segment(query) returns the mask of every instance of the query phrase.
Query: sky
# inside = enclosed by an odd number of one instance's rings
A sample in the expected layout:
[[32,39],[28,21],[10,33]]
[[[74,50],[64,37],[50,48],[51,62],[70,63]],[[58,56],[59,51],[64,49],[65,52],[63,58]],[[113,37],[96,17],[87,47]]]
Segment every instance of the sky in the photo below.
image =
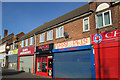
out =
[[25,34],[40,26],[41,25],[42,25],[46,22],[48,22],[52,20],[69,12],[83,5],[88,4],[85,2],[3,2],[2,5],[2,36],[3,38],[4,29],[8,29],[8,34],[14,33],[15,35],[21,32],[24,32]]

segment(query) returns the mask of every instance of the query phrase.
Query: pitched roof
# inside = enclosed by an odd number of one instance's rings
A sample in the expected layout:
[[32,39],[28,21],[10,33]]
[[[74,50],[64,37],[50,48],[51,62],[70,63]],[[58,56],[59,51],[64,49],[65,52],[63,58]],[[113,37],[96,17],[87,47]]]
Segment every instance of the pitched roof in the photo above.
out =
[[53,26],[61,23],[70,19],[74,18],[83,14],[89,11],[90,11],[89,4],[90,3],[87,4],[72,11],[59,17],[55,19],[40,26],[31,31],[19,39],[20,40],[18,41],[23,40],[29,37],[34,35],[36,33],[40,31],[44,30]]

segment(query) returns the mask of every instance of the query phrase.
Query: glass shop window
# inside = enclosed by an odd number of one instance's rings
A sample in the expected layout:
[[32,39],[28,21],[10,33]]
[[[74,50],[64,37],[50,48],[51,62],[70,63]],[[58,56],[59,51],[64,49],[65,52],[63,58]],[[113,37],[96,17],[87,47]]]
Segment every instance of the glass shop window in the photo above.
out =
[[47,57],[42,57],[42,72],[47,72]]

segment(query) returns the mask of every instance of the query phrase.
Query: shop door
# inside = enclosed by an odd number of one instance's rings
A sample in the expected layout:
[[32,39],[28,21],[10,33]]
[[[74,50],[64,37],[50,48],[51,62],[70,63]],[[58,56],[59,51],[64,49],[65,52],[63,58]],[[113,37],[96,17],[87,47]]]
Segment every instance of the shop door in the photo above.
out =
[[39,75],[43,76],[52,77],[52,63],[53,65],[52,61],[53,63],[52,58],[44,57],[37,57],[36,60],[36,74]]
[[38,75],[47,76],[47,57],[37,57],[36,64],[37,62],[36,67],[37,67],[36,70],[37,68],[36,73]]

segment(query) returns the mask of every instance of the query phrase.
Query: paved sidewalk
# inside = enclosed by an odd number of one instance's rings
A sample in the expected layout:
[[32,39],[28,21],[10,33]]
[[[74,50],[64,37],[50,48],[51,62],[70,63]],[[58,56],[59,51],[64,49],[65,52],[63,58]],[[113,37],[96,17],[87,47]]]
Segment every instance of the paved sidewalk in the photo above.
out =
[[35,75],[36,74],[32,74],[21,71],[16,71],[11,69],[3,68],[2,69],[2,79],[6,79],[5,80],[9,78],[10,80],[10,78],[17,79],[21,78],[22,80],[31,79],[35,79],[33,80],[39,79],[40,80],[41,77],[43,79],[44,77],[44,80],[48,79],[51,80],[53,79],[47,77]]

